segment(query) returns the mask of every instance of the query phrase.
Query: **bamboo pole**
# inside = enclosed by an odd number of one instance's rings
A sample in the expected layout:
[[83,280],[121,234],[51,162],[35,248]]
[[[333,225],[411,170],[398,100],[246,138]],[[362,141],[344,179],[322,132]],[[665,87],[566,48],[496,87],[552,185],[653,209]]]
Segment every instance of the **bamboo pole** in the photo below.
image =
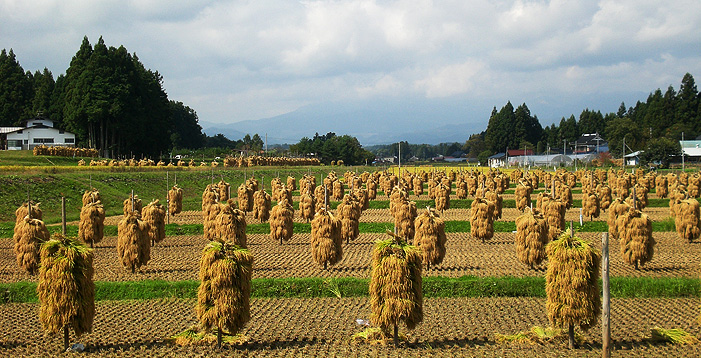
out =
[[61,205],[62,221],[62,233],[65,237],[66,233],[66,211],[65,200],[65,196],[63,196],[61,197],[61,201],[62,207]]
[[610,345],[611,341],[610,330],[610,293],[609,270],[609,237],[607,232],[602,234],[602,281],[603,291],[602,314],[602,358],[610,358]]
[[169,209],[169,172],[167,172],[166,183],[166,213],[167,223],[168,225],[170,220]]

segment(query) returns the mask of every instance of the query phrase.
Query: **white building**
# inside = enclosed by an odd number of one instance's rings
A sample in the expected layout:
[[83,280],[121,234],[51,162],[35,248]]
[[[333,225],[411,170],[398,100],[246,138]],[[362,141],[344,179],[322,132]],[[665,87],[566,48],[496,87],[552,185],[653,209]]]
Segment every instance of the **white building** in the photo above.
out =
[[75,134],[55,128],[52,120],[38,115],[37,117],[27,120],[26,127],[6,127],[0,128],[0,133],[2,133],[6,142],[6,149],[11,150],[30,150],[39,145],[54,146],[75,146]]

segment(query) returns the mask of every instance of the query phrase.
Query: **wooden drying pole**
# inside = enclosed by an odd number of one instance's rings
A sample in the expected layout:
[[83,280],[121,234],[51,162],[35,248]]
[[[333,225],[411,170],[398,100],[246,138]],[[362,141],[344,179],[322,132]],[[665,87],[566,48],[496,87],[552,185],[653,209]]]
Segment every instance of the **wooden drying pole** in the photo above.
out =
[[609,270],[609,237],[607,232],[602,234],[602,281],[603,291],[602,314],[602,358],[610,358],[611,349],[610,348],[611,339],[610,330],[610,293]]
[[171,224],[170,223],[169,216],[170,218],[169,211],[169,173],[167,170],[166,185],[166,212],[167,224]]

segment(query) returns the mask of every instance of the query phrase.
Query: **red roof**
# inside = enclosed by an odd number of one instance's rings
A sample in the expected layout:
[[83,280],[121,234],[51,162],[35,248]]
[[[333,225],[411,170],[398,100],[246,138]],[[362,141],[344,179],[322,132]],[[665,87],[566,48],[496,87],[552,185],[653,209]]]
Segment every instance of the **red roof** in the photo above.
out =
[[525,150],[515,149],[513,150],[508,150],[508,156],[513,157],[517,156],[532,155],[534,154],[533,150]]

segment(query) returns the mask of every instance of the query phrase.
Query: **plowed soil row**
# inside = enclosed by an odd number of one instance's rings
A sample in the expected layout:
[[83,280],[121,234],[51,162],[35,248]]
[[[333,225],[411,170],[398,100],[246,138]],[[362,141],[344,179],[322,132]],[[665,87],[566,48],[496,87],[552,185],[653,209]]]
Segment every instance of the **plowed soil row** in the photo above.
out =
[[[360,222],[393,222],[393,217],[388,209],[366,209],[362,214],[360,218]],[[168,222],[182,225],[187,224],[202,224],[203,220],[201,211],[186,211],[170,217]],[[448,209],[439,215],[446,221],[470,221],[470,209]],[[654,221],[662,221],[670,218],[669,208],[665,207],[653,207],[642,210]],[[512,222],[523,213],[514,208],[504,208],[502,212],[502,218],[497,221],[507,221]],[[566,221],[572,221],[579,222],[580,214],[580,208],[570,208],[566,214]],[[109,225],[116,226],[123,217],[121,216],[113,216],[105,218],[105,225]],[[260,222],[253,217],[253,212],[246,213],[246,222],[250,224]],[[302,218],[299,210],[295,210],[295,214],[294,218],[295,222],[307,222]],[[594,218],[595,221],[606,221],[608,212],[602,212],[599,218]],[[583,221],[591,221],[590,217],[584,217]],[[77,221],[68,224],[77,225]],[[420,213],[424,208],[417,208]]]
[[[196,323],[195,300],[108,301],[98,302],[93,332],[76,339],[71,332],[71,343],[80,342],[86,346],[85,357],[168,357],[237,356],[274,357],[354,357],[377,356],[410,357],[451,357],[474,356],[497,357],[601,357],[600,325],[583,334],[582,348],[570,352],[564,342],[522,346],[496,342],[495,333],[512,334],[538,326],[548,326],[544,299],[526,298],[438,298],[424,300],[424,321],[413,331],[407,333],[407,343],[398,348],[391,346],[372,346],[351,342],[350,337],[364,328],[354,323],[357,318],[368,318],[370,314],[369,300],[365,298],[317,298],[313,299],[254,299],[251,303],[251,320],[241,333],[248,338],[246,342],[217,350],[213,345],[179,347],[166,342],[167,338],[186,329]],[[699,299],[613,299],[611,306],[613,356],[660,357],[697,357],[701,355],[701,345],[684,346],[653,342],[648,339],[650,329],[656,326],[682,328],[690,332],[699,332],[695,317],[699,314]],[[37,304],[0,304],[0,356],[14,357],[27,356],[59,356],[63,344],[62,335],[46,336],[41,332]],[[402,326],[400,332],[406,332]]]
[[[253,278],[314,277],[369,277],[372,248],[376,240],[386,238],[385,234],[361,234],[355,241],[344,245],[343,260],[326,270],[312,261],[310,250],[310,234],[295,234],[292,239],[281,246],[264,234],[248,235],[248,246],[254,256]],[[171,281],[186,280],[197,280],[201,251],[207,242],[202,236],[172,236],[152,248],[150,262],[134,275],[124,268],[118,258],[115,237],[108,237],[96,245],[94,267],[96,281],[129,281],[149,279],[158,279]],[[442,264],[424,271],[424,275],[431,276],[459,277],[469,275],[484,277],[493,276],[544,276],[546,262],[532,270],[518,262],[514,246],[515,233],[496,233],[494,238],[484,243],[467,233],[450,233],[447,242],[447,254]],[[623,261],[618,243],[612,240],[610,244],[610,264],[612,276],[657,277],[698,277],[701,273],[701,243],[688,243],[681,240],[673,232],[653,234],[657,243],[653,260],[637,271]],[[38,280],[20,269],[15,262],[12,240],[0,240],[0,282],[34,281]],[[594,247],[601,248],[601,238],[599,233],[579,233],[582,237],[593,242]]]

